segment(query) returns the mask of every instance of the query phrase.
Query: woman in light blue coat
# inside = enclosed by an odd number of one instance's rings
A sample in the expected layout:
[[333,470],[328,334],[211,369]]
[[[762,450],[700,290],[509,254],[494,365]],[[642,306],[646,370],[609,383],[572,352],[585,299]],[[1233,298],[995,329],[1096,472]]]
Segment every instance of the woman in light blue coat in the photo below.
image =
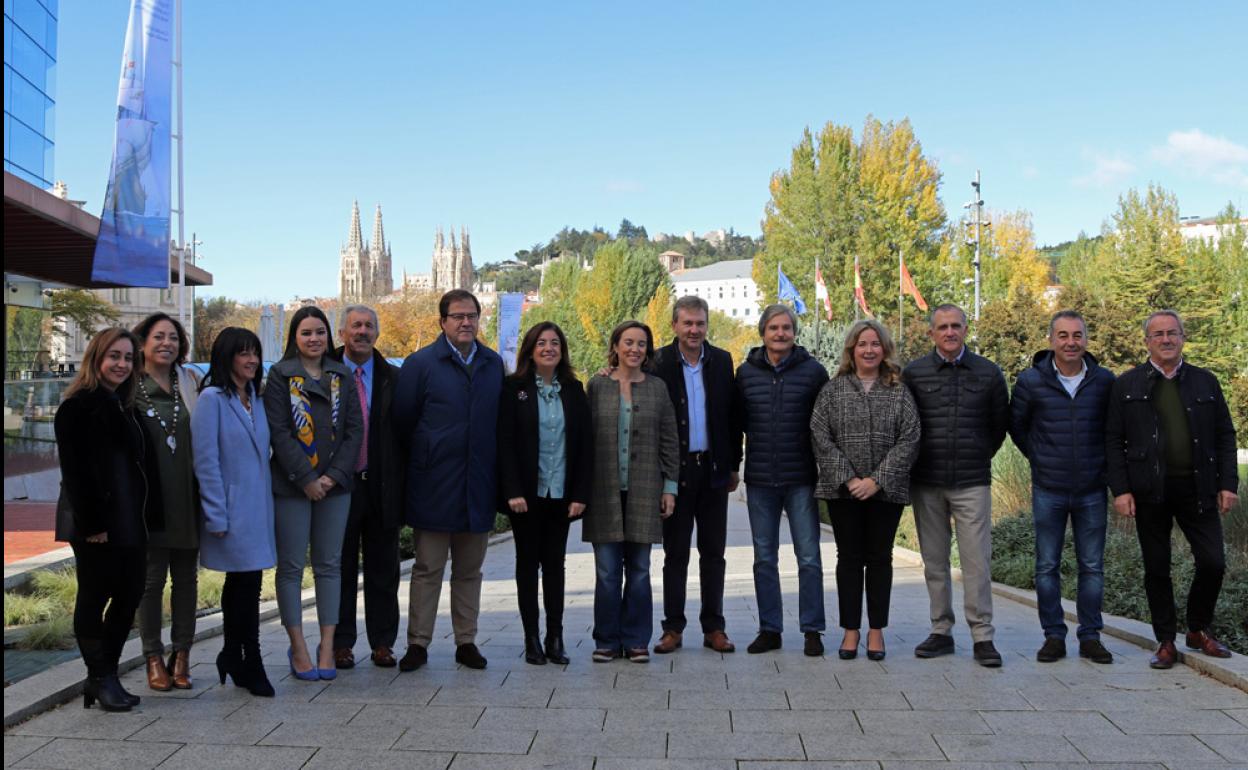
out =
[[263,570],[276,564],[273,500],[269,459],[270,435],[260,391],[263,375],[260,359],[261,343],[253,332],[231,326],[223,330],[213,343],[209,372],[204,379],[192,423],[195,470],[199,484],[203,513],[200,560],[203,567],[227,573],[221,599],[225,644],[216,661],[221,684],[228,676],[255,695],[270,697],[275,694],[262,666],[259,642],[259,600]]

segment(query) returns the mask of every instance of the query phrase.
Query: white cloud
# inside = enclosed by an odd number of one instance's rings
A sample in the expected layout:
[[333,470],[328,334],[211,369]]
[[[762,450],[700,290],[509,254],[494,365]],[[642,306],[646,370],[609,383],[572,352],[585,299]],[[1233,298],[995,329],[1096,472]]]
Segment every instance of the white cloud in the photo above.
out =
[[1022,168],[1021,173],[1024,179],[1031,180],[1038,178],[1040,175],[1040,171],[1038,167],[1034,165],[1028,164]]
[[1112,156],[1084,151],[1084,158],[1092,161],[1092,168],[1088,173],[1076,177],[1071,181],[1075,186],[1103,188],[1116,186],[1132,174],[1137,169],[1130,161],[1117,154]]
[[1201,177],[1206,177],[1219,184],[1248,189],[1248,147],[1222,137],[1208,135],[1197,128],[1186,131],[1174,131],[1169,134],[1165,145],[1153,148],[1151,155],[1154,159],[1166,165],[1178,167]]

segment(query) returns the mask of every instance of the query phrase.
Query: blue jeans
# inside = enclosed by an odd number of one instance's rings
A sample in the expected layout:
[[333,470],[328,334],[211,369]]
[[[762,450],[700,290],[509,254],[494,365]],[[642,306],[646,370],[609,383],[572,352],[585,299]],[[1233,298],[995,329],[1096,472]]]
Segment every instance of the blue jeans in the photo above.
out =
[[1078,640],[1098,639],[1103,625],[1101,611],[1104,586],[1103,559],[1107,522],[1107,497],[1104,489],[1082,494],[1074,494],[1033,487],[1033,518],[1036,534],[1035,578],[1039,618],[1046,637],[1065,638],[1067,631],[1061,604],[1061,584],[1060,565],[1068,517],[1072,524],[1075,553],[1078,564],[1077,605],[1078,626],[1077,635]]
[[644,648],[648,646],[653,630],[653,603],[649,570],[651,547],[650,543],[615,542],[593,544],[596,572],[593,637],[599,649]]
[[823,589],[823,575],[820,548],[820,523],[812,486],[772,486],[747,485],[747,504],[754,549],[753,570],[760,630],[781,633],[783,629],[782,594],[778,569],[779,528],[782,509],[787,513],[794,551],[798,565],[799,595],[799,623],[801,632],[821,632],[826,628]]

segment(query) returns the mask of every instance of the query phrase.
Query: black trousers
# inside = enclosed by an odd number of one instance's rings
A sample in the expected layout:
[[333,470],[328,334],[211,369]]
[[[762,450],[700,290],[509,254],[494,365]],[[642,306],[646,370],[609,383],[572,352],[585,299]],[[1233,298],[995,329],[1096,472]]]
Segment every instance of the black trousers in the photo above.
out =
[[231,656],[259,658],[259,606],[262,581],[262,572],[258,570],[243,572],[227,572],[221,597],[223,624],[224,650]]
[[1158,641],[1173,641],[1177,633],[1177,622],[1173,588],[1170,571],[1172,527],[1176,522],[1189,543],[1195,564],[1195,572],[1187,600],[1186,619],[1188,631],[1206,630],[1211,626],[1225,571],[1224,539],[1221,518],[1217,511],[1212,509],[1200,510],[1193,481],[1189,479],[1166,478],[1164,500],[1161,504],[1136,501],[1136,529],[1141,548],[1145,572],[1145,589],[1155,636]]
[[728,492],[726,487],[711,487],[712,468],[707,453],[688,454],[683,470],[674,514],[662,522],[664,555],[663,580],[664,630],[683,633],[687,623],[685,612],[688,569],[693,532],[696,523],[701,595],[701,608],[699,617],[704,634],[724,630],[723,601],[725,575],[726,519]]
[[371,481],[357,475],[344,537],[341,564],[341,590],[339,618],[335,633],[334,648],[353,648],[357,638],[357,594],[359,587],[360,556],[362,547],[363,555],[365,627],[370,648],[394,647],[399,627],[399,606],[398,593],[400,585],[399,533],[398,526],[387,527],[382,524],[380,512],[375,510],[368,493]]
[[892,550],[903,507],[899,504],[876,500],[832,499],[827,501],[837,549],[836,576],[841,628],[860,630],[864,587],[866,595],[869,628],[882,629],[888,626],[891,588],[893,575]]
[[571,521],[568,517],[568,501],[560,499],[542,498],[529,501],[528,512],[510,515],[516,552],[515,578],[517,587],[519,609],[526,638],[539,636],[538,578],[540,568],[543,602],[546,613],[547,634],[561,634],[564,603],[566,545]]
[[122,649],[134,624],[135,615],[144,592],[146,567],[144,547],[126,547],[103,543],[71,543],[76,561],[77,594],[72,626],[90,677],[98,677],[116,673]]

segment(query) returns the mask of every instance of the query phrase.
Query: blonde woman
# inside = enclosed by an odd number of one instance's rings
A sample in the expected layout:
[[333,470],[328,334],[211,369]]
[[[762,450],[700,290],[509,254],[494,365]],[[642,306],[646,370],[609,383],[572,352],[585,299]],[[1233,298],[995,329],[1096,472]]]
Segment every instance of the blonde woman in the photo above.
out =
[[917,409],[909,390],[902,385],[893,343],[887,329],[873,319],[857,321],[847,333],[837,374],[821,390],[811,418],[811,434],[818,470],[815,497],[826,500],[837,546],[836,579],[843,639],[837,654],[841,660],[855,659],[859,645],[864,584],[869,628],[866,649],[871,661],[885,658],[884,629],[887,625],[892,579],[892,546],[903,508],[909,501],[909,472],[917,456],[920,428]]

